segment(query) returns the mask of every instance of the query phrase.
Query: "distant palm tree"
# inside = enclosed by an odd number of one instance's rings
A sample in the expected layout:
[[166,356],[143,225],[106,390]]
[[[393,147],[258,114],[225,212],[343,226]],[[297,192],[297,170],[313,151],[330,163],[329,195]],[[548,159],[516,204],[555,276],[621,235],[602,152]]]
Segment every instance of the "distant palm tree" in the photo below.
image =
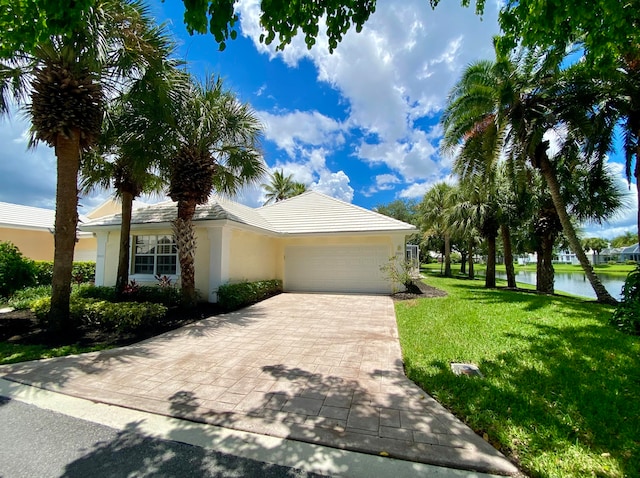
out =
[[[600,112],[583,99],[590,98],[585,82],[576,82],[573,70],[562,71],[560,66],[565,52],[529,50],[522,57],[502,58],[495,62],[483,61],[470,65],[452,91],[442,119],[445,129],[444,142],[447,149],[452,151],[459,146],[476,151],[494,151],[493,155],[483,154],[474,162],[471,155],[465,156],[469,160],[467,167],[473,169],[483,161],[499,161],[499,151],[505,151],[508,161],[528,163],[540,172],[546,183],[563,230],[582,266],[600,302],[612,303],[616,302],[599,280],[582,249],[569,216],[566,203],[562,195],[558,172],[560,164],[557,159],[571,155],[575,159],[577,150],[582,152],[581,160],[596,170],[600,167],[607,149],[607,135],[614,126],[600,120]],[[561,141],[558,154],[552,159],[548,154],[549,142],[544,135],[554,130]]]
[[8,111],[11,97],[24,107],[32,123],[32,145],[42,141],[53,147],[57,158],[57,172],[54,264],[49,327],[59,333],[71,330],[69,307],[73,253],[76,239],[78,192],[78,173],[83,154],[95,145],[100,135],[106,98],[115,96],[131,77],[143,74],[155,51],[148,43],[146,36],[153,23],[147,9],[135,0],[96,0],[78,24],[83,27],[66,35],[47,38],[36,45],[33,51],[18,52],[10,59],[0,60],[0,114]]
[[294,182],[292,174],[285,176],[283,170],[276,170],[270,177],[270,183],[261,184],[266,192],[266,200],[264,205],[290,198],[306,192],[307,188],[304,183]]
[[262,126],[250,106],[239,102],[233,93],[223,88],[222,80],[218,79],[204,84],[193,82],[189,96],[176,107],[177,121],[175,149],[168,165],[169,188],[168,195],[178,203],[177,217],[173,225],[178,251],[181,273],[181,288],[183,301],[187,306],[195,304],[196,300],[194,259],[196,244],[192,221],[196,206],[207,202],[212,192],[230,196],[234,194],[243,186],[259,181],[265,173],[265,167],[258,144]]
[[456,191],[454,187],[444,182],[440,182],[435,184],[432,188],[427,191],[418,207],[422,228],[427,236],[434,236],[441,237],[444,242],[444,275],[451,278],[451,236],[453,231],[450,219],[451,208],[457,201],[455,197]]
[[121,223],[119,256],[115,290],[120,296],[128,283],[130,264],[130,232],[133,201],[143,193],[160,192],[166,185],[158,170],[163,159],[169,154],[170,143],[167,139],[166,131],[176,128],[173,107],[188,90],[188,75],[177,69],[182,63],[171,58],[174,48],[162,26],[150,32],[148,40],[157,52],[157,57],[121,97],[115,99],[109,107],[99,146],[94,153],[86,156],[81,172],[83,190],[88,191],[98,188],[107,189],[114,186],[116,195],[121,201],[122,219]]

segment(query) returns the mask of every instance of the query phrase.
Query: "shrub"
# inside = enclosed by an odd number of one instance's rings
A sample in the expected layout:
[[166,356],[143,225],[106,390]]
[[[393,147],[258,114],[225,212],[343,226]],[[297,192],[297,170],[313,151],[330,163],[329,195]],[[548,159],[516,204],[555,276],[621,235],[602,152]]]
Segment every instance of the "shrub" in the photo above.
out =
[[626,333],[634,335],[640,335],[640,266],[635,270],[629,273],[622,290],[622,300],[616,308],[609,322],[620,330]]
[[[77,283],[85,283],[94,282],[95,278],[95,262],[74,262],[72,270],[72,280]],[[49,285],[52,283],[53,271],[53,261],[35,261],[36,273],[36,281],[38,285]]]
[[157,326],[160,320],[166,316],[167,309],[164,305],[147,302],[114,302],[102,301],[93,301],[85,305],[83,311],[83,322],[93,325],[105,330],[134,331]]
[[633,260],[625,260],[625,265],[636,265],[639,263]]
[[[30,309],[36,316],[39,322],[44,326],[46,326],[48,322],[48,316],[50,309],[51,298],[49,297],[43,297],[32,301]],[[83,314],[86,304],[95,301],[95,299],[83,299],[72,296],[70,300],[70,316],[71,322],[75,325],[80,325],[83,321]]]
[[15,309],[29,309],[34,301],[42,298],[51,297],[51,285],[45,285],[43,286],[39,286],[29,287],[15,291],[15,292],[9,300],[8,304]]
[[73,281],[79,284],[86,283],[93,283],[95,280],[95,272],[96,266],[95,262],[91,261],[87,261],[85,262],[74,262],[73,264],[72,275]]
[[390,257],[388,262],[380,267],[380,271],[384,274],[387,279],[392,282],[394,288],[395,290],[396,284],[402,284],[406,290],[412,291],[414,285],[412,273],[413,265],[410,261],[402,260],[393,256]]
[[[82,324],[105,330],[114,330],[127,332],[136,331],[145,328],[154,328],[166,316],[167,308],[163,305],[146,302],[142,303],[130,302],[111,302],[94,298],[85,298],[73,296],[70,302],[70,317],[75,324]],[[50,296],[36,300],[32,304],[31,309],[42,324],[46,324],[50,306]]]
[[136,302],[151,302],[163,304],[165,306],[170,307],[179,305],[181,301],[181,297],[180,290],[172,286],[140,286],[133,298]]
[[220,286],[218,290],[218,301],[221,306],[228,310],[234,310],[255,303],[282,292],[282,281],[278,280],[263,280],[265,281],[244,282],[233,284],[225,284]]
[[116,293],[114,287],[101,286],[97,286],[88,284],[84,284],[77,287],[74,291],[74,295],[81,298],[92,298],[101,300],[105,300],[113,302],[116,300]]
[[0,242],[0,296],[8,297],[18,290],[35,284],[35,268],[32,260],[25,258],[16,246],[10,242]]

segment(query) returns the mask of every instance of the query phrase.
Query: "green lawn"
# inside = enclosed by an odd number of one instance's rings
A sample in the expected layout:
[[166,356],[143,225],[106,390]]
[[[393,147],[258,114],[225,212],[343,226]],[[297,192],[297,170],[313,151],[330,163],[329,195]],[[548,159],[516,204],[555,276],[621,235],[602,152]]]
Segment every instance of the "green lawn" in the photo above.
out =
[[[407,375],[482,435],[487,434],[491,443],[518,462],[527,473],[535,477],[582,477],[587,476],[640,477],[640,338],[623,335],[606,324],[612,308],[567,297],[548,297],[529,293],[484,289],[481,281],[429,277],[425,282],[448,292],[448,297],[397,302],[396,310]],[[477,363],[486,378],[457,377],[450,371],[449,362]]]
[[75,345],[67,345],[56,347],[51,347],[40,345],[28,345],[16,344],[5,342],[0,342],[0,365],[56,357],[89,352],[111,348],[109,345],[89,347],[82,347]]

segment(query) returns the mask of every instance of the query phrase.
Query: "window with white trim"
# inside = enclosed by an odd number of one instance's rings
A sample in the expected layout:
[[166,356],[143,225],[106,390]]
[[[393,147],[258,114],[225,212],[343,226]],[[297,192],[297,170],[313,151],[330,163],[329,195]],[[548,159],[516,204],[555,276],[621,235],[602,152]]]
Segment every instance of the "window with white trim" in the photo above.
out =
[[132,268],[134,274],[153,275],[174,275],[177,273],[178,253],[177,246],[173,235],[142,235],[133,237],[133,255]]

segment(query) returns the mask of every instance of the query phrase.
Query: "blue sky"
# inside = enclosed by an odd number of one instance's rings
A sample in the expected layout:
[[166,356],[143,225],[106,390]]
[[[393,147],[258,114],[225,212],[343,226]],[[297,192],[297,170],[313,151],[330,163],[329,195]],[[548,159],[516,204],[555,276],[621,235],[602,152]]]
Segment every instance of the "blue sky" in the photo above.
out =
[[[182,20],[183,4],[177,0],[153,0],[150,4],[159,22],[167,21],[179,45],[179,55],[188,61],[190,71],[202,79],[209,75],[220,75],[224,81],[242,100],[252,104],[265,127],[263,146],[266,163],[271,170],[280,169],[312,188],[369,209],[399,198],[420,199],[431,185],[450,176],[451,159],[439,155],[440,130],[438,121],[447,93],[468,63],[493,56],[491,37],[498,33],[496,5],[489,1],[482,19],[456,2],[443,2],[433,11],[424,0],[382,0],[360,34],[350,30],[332,56],[321,34],[314,49],[308,51],[302,37],[297,38],[282,52],[259,43],[259,0],[241,0],[236,3],[241,18],[238,40],[228,42],[226,51],[220,53],[211,35],[188,36]],[[5,146],[0,155],[0,201],[53,208],[55,199],[55,162],[52,151],[44,146],[26,153],[27,123],[18,113],[9,120],[1,120],[0,139]],[[636,230],[635,209],[630,208],[602,228],[587,225],[586,234],[612,237],[627,230]],[[245,190],[236,199],[250,206],[259,206],[264,200],[262,189],[258,187]],[[108,191],[80,199],[84,213],[107,198]],[[627,189],[622,166],[613,159],[610,163],[620,178],[621,186]],[[637,202],[633,187],[628,201],[634,206]]]

